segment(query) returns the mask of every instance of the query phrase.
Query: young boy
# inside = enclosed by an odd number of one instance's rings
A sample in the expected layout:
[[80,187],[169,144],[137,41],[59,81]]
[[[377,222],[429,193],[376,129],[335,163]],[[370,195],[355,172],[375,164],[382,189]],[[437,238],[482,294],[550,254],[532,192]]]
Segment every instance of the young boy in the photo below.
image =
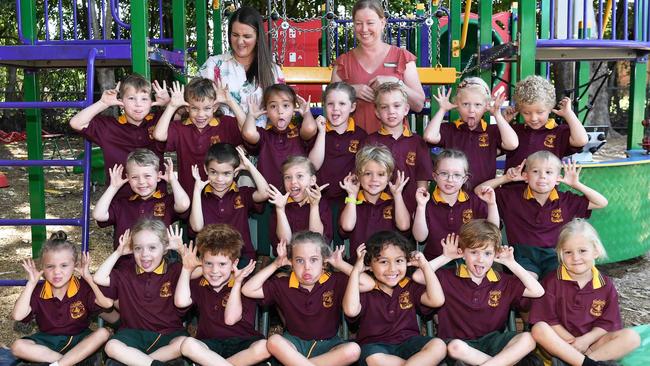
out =
[[[501,247],[501,232],[497,226],[484,219],[469,221],[461,227],[459,235],[451,233],[443,241],[443,254],[430,262],[431,269],[435,270],[445,295],[445,302],[438,312],[438,336],[448,343],[447,349],[449,357],[473,365],[495,366],[515,364],[535,349],[535,343],[530,333],[526,332],[518,334],[514,331],[504,331],[512,304],[516,304],[521,297],[534,298],[541,297],[544,293],[542,286],[523,268],[514,259],[512,247]],[[515,276],[497,272],[491,267],[494,262],[502,264],[512,272]],[[457,268],[439,269],[456,258],[463,258],[465,262]],[[413,277],[417,281],[421,280],[421,274],[416,272]]]
[[[200,166],[210,146],[218,142],[229,143],[235,146],[242,144],[240,128],[236,119],[230,116],[214,117],[214,113],[220,104],[226,104],[233,110],[241,110],[230,94],[222,89],[217,89],[209,79],[199,78],[194,78],[184,87],[177,82],[173,84],[171,100],[167,106],[153,132],[153,136],[157,141],[166,142],[165,150],[170,152],[176,151],[178,161],[179,181],[185,192],[191,192],[194,184],[192,173],[192,165]],[[190,116],[184,120],[171,121],[177,109],[186,106]],[[206,178],[205,172],[200,172],[202,179]]]
[[[123,178],[123,165],[116,165],[109,169],[110,179],[110,184],[97,202],[92,214],[100,227],[114,226],[114,249],[119,245],[119,237],[141,217],[153,217],[162,220],[167,226],[179,219],[181,214],[188,210],[190,203],[189,197],[179,184],[173,169],[173,163],[169,157],[165,163],[167,168],[164,174],[159,170],[159,157],[151,151],[146,149],[136,149],[126,158],[126,178]],[[118,191],[127,182],[134,193],[129,197],[116,197]],[[162,192],[157,187],[162,178],[169,184],[172,194]]]
[[[206,224],[222,223],[229,224],[241,233],[244,242],[242,256],[239,262],[245,263],[255,259],[255,250],[252,243],[248,221],[249,213],[260,209],[257,204],[265,201],[268,197],[268,185],[265,179],[244,154],[243,148],[224,143],[218,143],[211,146],[205,158],[204,170],[208,177],[205,181],[200,178],[198,166],[193,166],[192,173],[195,180],[192,201],[192,206],[189,221],[192,231],[196,233],[200,232]],[[238,187],[235,182],[236,174],[242,170],[248,170],[257,188],[247,187]]]
[[[174,300],[175,305],[180,308],[186,308],[194,303],[197,308],[199,319],[196,338],[187,337],[181,345],[181,353],[197,364],[206,365],[251,365],[256,364],[270,357],[266,347],[266,341],[260,333],[255,330],[256,301],[240,295],[243,281],[255,268],[255,261],[251,261],[244,269],[238,270],[237,265],[244,242],[240,233],[228,225],[222,224],[212,224],[204,227],[198,235],[196,240],[200,261],[196,255],[197,250],[191,245],[187,248],[183,247],[183,268],[176,289]],[[203,277],[191,280],[191,273],[201,265]]]
[[[106,181],[107,186],[110,182],[109,169],[118,164],[123,164],[129,153],[138,148],[146,148],[152,150],[158,155],[159,159],[163,159],[164,145],[156,142],[151,135],[160,114],[150,114],[151,106],[166,106],[170,98],[166,88],[166,83],[161,87],[156,80],[152,85],[147,79],[135,74],[128,76],[116,85],[115,89],[104,90],[100,100],[77,113],[70,121],[70,126],[84,137],[102,148]],[[113,106],[123,107],[123,114],[117,118],[98,114]],[[118,192],[118,197],[127,197],[132,194],[127,185]],[[152,86],[156,96],[156,101],[152,103],[151,96]]]
[[[358,258],[350,275],[343,302],[344,313],[347,317],[354,318],[360,323],[357,341],[361,346],[360,364],[372,366],[393,365],[438,365],[445,355],[445,344],[439,339],[420,335],[417,314],[430,313],[433,307],[439,307],[444,303],[445,297],[436,276],[422,253],[418,252],[412,255],[413,245],[403,236],[393,231],[380,231],[371,236],[367,242],[367,253],[363,245],[359,247],[357,253]],[[420,267],[426,286],[418,284],[406,277],[408,263]],[[368,289],[362,289],[359,281],[366,265],[370,266],[376,285]]]
[[[516,261],[538,279],[557,268],[558,262],[554,249],[561,227],[576,217],[589,218],[591,210],[607,207],[608,201],[604,196],[579,181],[580,168],[574,163],[563,163],[552,152],[541,150],[531,155],[516,167],[508,170],[504,175],[482,183],[495,189],[500,216],[504,220],[508,242],[514,247]],[[558,183],[563,183],[584,195],[582,196],[569,192],[560,192],[555,188]],[[526,181],[527,185],[518,184],[502,186],[508,182]],[[478,186],[474,192],[479,192],[483,186]],[[564,176],[559,175],[562,168],[564,168]]]
[[[506,151],[506,170],[519,165],[529,155],[539,150],[548,150],[560,158],[577,152],[588,143],[588,136],[584,127],[571,108],[571,100],[567,97],[562,98],[558,105],[559,109],[554,109],[556,102],[555,90],[549,81],[539,76],[534,75],[527,77],[516,84],[513,97],[517,110],[523,117],[525,124],[514,124],[513,126],[519,141],[519,147],[512,151]],[[548,119],[551,112],[563,118],[567,124],[559,125],[553,119]]]
[[425,141],[418,135],[411,132],[405,118],[409,111],[409,106],[406,93],[400,83],[388,82],[380,85],[375,92],[375,112],[381,123],[380,130],[368,136],[365,142],[367,144],[385,144],[393,154],[397,171],[402,171],[409,180],[404,189],[404,200],[410,212],[414,212],[416,207],[415,195],[418,187],[428,188],[428,181],[433,175],[433,166],[428,147]]

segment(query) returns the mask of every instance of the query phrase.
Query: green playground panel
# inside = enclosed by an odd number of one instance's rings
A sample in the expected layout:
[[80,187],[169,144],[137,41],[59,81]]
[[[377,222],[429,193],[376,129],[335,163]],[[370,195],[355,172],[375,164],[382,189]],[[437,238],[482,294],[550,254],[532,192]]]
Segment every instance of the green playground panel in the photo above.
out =
[[[91,156],[91,181],[95,183],[99,183],[103,184],[105,181],[104,163],[103,152],[100,147],[92,147]],[[79,174],[83,174],[83,168],[79,166],[75,166],[73,169],[73,173]],[[82,151],[77,157],[78,160],[83,159],[85,154]]]
[[650,365],[650,324],[646,324],[644,325],[640,325],[632,328],[639,334],[641,339],[641,343],[639,347],[634,351],[619,361],[621,366],[645,366]]

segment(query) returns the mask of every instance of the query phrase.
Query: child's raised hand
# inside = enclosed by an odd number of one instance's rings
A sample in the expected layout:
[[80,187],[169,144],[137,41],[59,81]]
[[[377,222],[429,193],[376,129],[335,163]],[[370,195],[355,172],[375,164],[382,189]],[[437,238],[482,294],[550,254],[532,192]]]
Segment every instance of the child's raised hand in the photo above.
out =
[[524,167],[526,163],[526,159],[524,159],[518,166],[510,168],[506,171],[506,175],[508,180],[511,181],[523,181],[525,180],[522,174],[523,172]]
[[307,194],[308,200],[310,205],[314,206],[318,206],[322,197],[322,190],[323,190],[329,186],[329,183],[327,183],[319,187],[318,185],[308,187],[307,190]]
[[375,93],[373,88],[371,86],[364,84],[353,84],[352,86],[355,90],[356,97],[367,102],[373,103],[372,102],[374,101],[374,97]]
[[344,263],[343,254],[345,250],[345,246],[343,245],[338,245],[340,246],[336,246],[335,250],[333,250],[331,255],[325,261],[325,262],[330,264],[331,265],[335,268],[339,268],[340,264]]
[[269,184],[269,188],[268,188],[267,192],[269,196],[269,202],[274,205],[278,208],[282,209],[286,206],[288,198],[289,198],[289,192],[283,195],[276,187],[271,184]]
[[44,271],[38,269],[33,259],[29,258],[22,261],[22,266],[25,270],[27,274],[27,279],[28,283],[35,285],[40,279]]
[[569,161],[563,161],[562,166],[564,171],[564,175],[558,177],[558,181],[563,183],[571,187],[575,187],[579,182],[579,175],[583,166],[578,165],[576,161],[567,160]]
[[216,98],[214,102],[214,108],[218,108],[220,104],[226,104],[230,101],[232,97],[230,93],[227,84],[224,88],[220,79],[215,79],[212,84],[214,91],[215,89]]
[[367,252],[365,243],[361,243],[356,249],[357,259],[354,265],[353,270],[360,272],[358,273],[363,273],[366,269],[365,263],[364,263],[366,252]]
[[181,255],[182,263],[184,269],[191,272],[196,268],[200,266],[201,262],[197,255],[197,248],[191,240],[188,246],[181,245],[181,249],[178,251]]
[[509,106],[504,109],[501,113],[506,122],[510,123],[517,115],[518,113],[517,108],[514,106]]
[[505,91],[502,91],[502,92],[498,94],[494,100],[489,108],[491,115],[496,116],[501,113],[501,107],[505,101],[506,99],[506,95]]
[[452,89],[450,88],[445,94],[445,90],[443,87],[439,87],[437,91],[437,97],[434,93],[433,97],[437,102],[439,106],[439,108],[444,110],[447,111],[455,109],[458,106],[450,102],[449,97],[450,99]]
[[422,252],[417,250],[412,252],[411,252],[409,261],[407,265],[422,269],[424,267],[429,265],[429,264],[426,258]]
[[173,162],[170,156],[164,159],[165,171],[166,172],[162,175],[162,179],[169,183],[172,183],[177,181],[177,176],[173,168]]
[[390,182],[388,183],[390,191],[393,195],[394,196],[402,193],[403,190],[406,185],[410,179],[410,177],[405,177],[405,173],[402,171],[398,170],[396,176],[395,184]]
[[118,97],[120,82],[118,82],[114,89],[108,89],[103,92],[100,100],[106,107],[110,107],[115,106],[124,107],[123,103]]
[[279,265],[277,266],[281,267],[288,265],[292,265],[288,258],[287,255],[287,244],[286,240],[282,239],[281,239],[276,248],[277,254],[275,261]]
[[120,235],[119,240],[118,239],[119,244],[116,250],[120,255],[121,256],[129,254],[133,251],[131,249],[129,246],[131,240],[130,235],[130,229],[126,229],[122,235]]
[[318,130],[318,133],[322,133],[325,132],[326,128],[326,119],[324,116],[320,115],[315,118],[316,125]]
[[339,186],[347,192],[349,196],[356,198],[360,189],[360,184],[359,180],[356,175],[350,172],[344,179],[342,182],[339,182]]
[[494,262],[502,264],[506,266],[515,261],[514,256],[514,249],[512,246],[502,245],[497,247]]
[[93,281],[91,272],[90,271],[90,266],[91,262],[90,253],[88,252],[82,252],[81,255],[81,259],[80,266],[76,266],[74,270],[85,280],[88,282],[92,282]]
[[458,247],[459,235],[453,233],[449,233],[446,238],[441,239],[441,245],[443,249],[443,255],[453,260],[455,259],[462,258],[462,253]]
[[303,116],[308,113],[311,113],[310,104],[311,99],[311,95],[309,95],[307,100],[306,100],[299,95],[296,95],[297,99],[298,105],[297,111]]
[[247,156],[246,152],[243,146],[239,145],[235,148],[240,158],[240,167],[245,170],[250,170],[253,165],[252,163]]
[[235,265],[233,269],[233,274],[235,282],[241,284],[245,278],[251,274],[255,269],[256,261],[251,260],[244,268],[240,269],[238,269]]
[[492,187],[485,185],[479,187],[478,197],[489,205],[496,204],[496,197],[494,189]]
[[183,229],[178,225],[171,225],[167,228],[168,242],[168,249],[171,250],[180,251],[181,248],[184,247],[183,242]]
[[162,88],[156,79],[152,84],[152,88],[154,92],[155,96],[155,100],[152,104],[152,106],[166,106],[170,102],[171,98],[167,88],[166,82],[164,79]]
[[209,180],[202,181],[198,165],[194,164],[191,168],[192,176],[194,178],[195,182],[195,187],[199,187],[202,190],[208,183],[209,185]]
[[426,205],[430,198],[430,194],[426,188],[422,187],[418,187],[416,191],[416,201],[418,206],[422,206]]
[[177,108],[190,105],[184,100],[184,86],[178,81],[174,81],[172,85],[172,89],[171,98],[168,106],[178,109]]
[[256,96],[250,96],[247,101],[249,109],[248,110],[248,114],[255,118],[256,119],[262,115],[266,114],[267,112],[265,109],[261,108],[259,98]]
[[124,170],[124,166],[120,164],[116,164],[112,167],[114,168],[109,168],[110,183],[110,187],[111,186],[117,189],[121,188],[124,184],[128,182],[128,178],[123,178]]
[[569,114],[573,113],[571,103],[571,99],[568,97],[563,97],[558,104],[558,108],[556,109],[552,109],[552,112],[561,117],[566,118]]

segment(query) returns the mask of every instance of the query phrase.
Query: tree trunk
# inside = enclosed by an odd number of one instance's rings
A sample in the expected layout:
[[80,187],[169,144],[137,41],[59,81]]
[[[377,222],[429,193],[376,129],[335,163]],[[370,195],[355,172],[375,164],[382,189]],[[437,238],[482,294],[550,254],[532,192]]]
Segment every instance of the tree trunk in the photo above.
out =
[[[607,87],[608,85],[608,80],[599,80],[593,83],[592,83],[589,89],[589,100],[592,104],[592,108],[584,125],[594,125],[607,126],[609,127],[610,135],[614,137],[619,134],[611,128],[610,110],[611,100],[611,96]],[[596,78],[607,75],[610,64],[604,61],[597,73],[592,75],[592,78]],[[597,71],[599,62],[592,62],[591,69],[595,72]],[[597,95],[595,94],[602,82],[604,83]]]
[[[115,75],[115,70],[112,68],[96,68],[95,71],[97,78],[97,84],[100,94],[105,90],[114,88],[116,84]],[[92,13],[91,20],[92,18],[92,26],[94,39],[102,39],[102,31],[94,2],[93,2],[89,8]],[[112,16],[109,10],[105,12],[104,26],[107,29],[106,34],[110,39],[112,26]],[[105,114],[117,116],[117,108],[109,108],[103,113]]]

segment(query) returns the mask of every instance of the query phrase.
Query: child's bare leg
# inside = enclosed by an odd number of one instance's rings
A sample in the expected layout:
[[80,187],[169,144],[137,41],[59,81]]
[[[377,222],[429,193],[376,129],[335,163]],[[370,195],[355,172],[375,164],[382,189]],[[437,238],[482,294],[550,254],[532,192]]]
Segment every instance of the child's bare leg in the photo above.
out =
[[578,366],[582,365],[585,358],[585,356],[568,343],[557,334],[550,325],[545,322],[538,322],[532,328],[531,332],[535,341],[549,353],[554,356],[558,357],[567,363]]
[[368,366],[404,366],[407,361],[397,356],[392,355],[383,353],[376,353],[371,355],[366,358],[366,362]]
[[410,366],[428,365],[435,366],[439,364],[445,357],[447,352],[447,345],[440,338],[435,338],[430,341],[418,352],[412,356],[406,361],[405,365]]
[[453,339],[447,346],[447,352],[450,357],[468,364],[475,365],[481,365],[490,360],[490,356],[470,346],[465,342],[458,339]]
[[267,348],[267,341],[263,339],[253,343],[247,350],[243,350],[232,356],[227,359],[227,361],[236,366],[253,365],[261,362],[267,359],[271,356]]
[[513,365],[535,349],[536,343],[532,336],[529,332],[525,332],[519,334],[512,338],[502,350],[488,361],[482,364],[485,366]]
[[115,339],[111,339],[106,343],[105,350],[106,354],[111,358],[125,364],[136,366],[149,366],[154,360],[148,355],[136,348],[130,347],[120,341]]
[[313,364],[318,366],[337,365],[348,365],[354,363],[359,359],[360,353],[360,348],[358,344],[353,342],[350,342],[341,344],[334,347],[329,351],[316,357],[309,359]]
[[187,337],[183,336],[179,336],[171,340],[169,344],[166,345],[149,354],[152,359],[162,361],[167,361],[175,359],[181,356],[181,352],[180,348],[182,343]]
[[294,345],[282,336],[278,334],[273,334],[267,341],[267,348],[269,352],[283,364],[287,366],[293,366],[314,365],[313,363],[300,353],[299,353]]
[[613,332],[608,333],[602,337],[589,348],[587,355],[592,359],[601,361],[610,360],[617,360],[623,357],[638,347],[641,341],[638,333],[631,329],[628,328]]
[[181,344],[181,351],[182,355],[189,358],[195,363],[202,365],[227,366],[231,364],[218,354],[209,349],[207,345],[199,340],[188,336]]
[[94,353],[109,339],[110,335],[109,331],[105,328],[99,328],[86,337],[74,347],[64,354],[62,358],[57,362],[61,366],[74,365],[82,361]]
[[11,344],[11,351],[14,356],[25,361],[38,362],[45,362],[52,363],[58,361],[62,356],[60,353],[56,352],[45,346],[37,344],[32,340],[28,339],[18,339]]

